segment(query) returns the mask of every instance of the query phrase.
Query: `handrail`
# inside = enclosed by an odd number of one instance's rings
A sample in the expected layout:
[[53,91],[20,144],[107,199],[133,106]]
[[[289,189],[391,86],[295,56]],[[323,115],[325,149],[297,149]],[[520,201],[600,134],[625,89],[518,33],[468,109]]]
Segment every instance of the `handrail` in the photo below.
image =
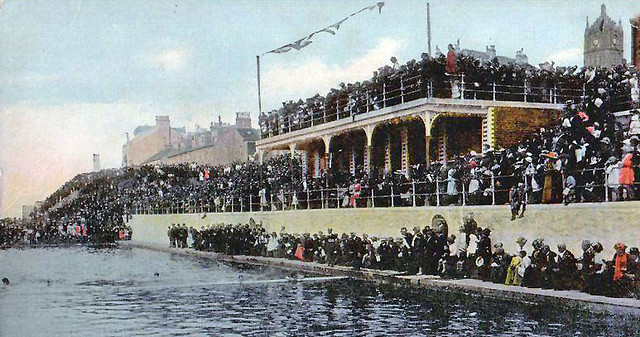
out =
[[[357,196],[354,188],[344,186],[338,187],[274,192],[264,199],[257,193],[242,196],[222,195],[211,200],[203,199],[165,203],[164,207],[157,202],[145,205],[140,201],[136,201],[129,209],[130,214],[236,213],[243,212],[299,210],[303,209],[401,207],[437,207],[445,205],[494,205],[507,204],[510,189],[518,182],[524,182],[527,203],[541,203],[536,194],[542,194],[543,182],[538,182],[538,189],[534,190],[529,184],[531,175],[520,174],[483,176],[458,179],[414,180],[403,182],[383,182],[362,186]],[[624,196],[623,185],[609,183],[610,175],[604,167],[570,171],[577,173],[591,173],[599,179],[590,184],[582,183],[572,187],[585,202],[609,202],[620,199],[631,199]],[[561,184],[554,186],[560,195],[565,188],[564,178]],[[477,188],[470,192],[471,180],[477,180]],[[215,199],[221,201],[216,204]]]
[[[471,82],[465,74],[447,76],[444,80],[438,79],[440,86],[434,86],[434,78],[424,78],[420,75],[408,77],[398,76],[381,83],[362,89],[357,89],[350,93],[342,93],[335,97],[325,98],[319,103],[321,107],[317,109],[305,104],[301,107],[296,107],[293,114],[286,114],[281,110],[273,110],[260,121],[261,135],[265,138],[307,128],[328,122],[347,118],[422,98],[452,98],[479,99],[497,101],[563,103],[567,100],[583,101],[587,94],[588,88],[584,85],[576,87],[578,83],[564,82],[556,82],[547,86],[537,85],[531,85],[531,78],[516,79],[514,84],[493,82]],[[615,102],[615,106],[627,106],[631,104],[631,99],[623,102]],[[439,93],[434,96],[434,90]],[[442,92],[448,92],[443,97]]]

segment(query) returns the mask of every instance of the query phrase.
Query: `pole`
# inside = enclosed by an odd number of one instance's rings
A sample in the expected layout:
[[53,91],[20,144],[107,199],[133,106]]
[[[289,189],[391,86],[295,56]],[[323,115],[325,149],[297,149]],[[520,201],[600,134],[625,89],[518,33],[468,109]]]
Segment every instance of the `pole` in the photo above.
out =
[[416,189],[415,180],[412,180],[412,206],[415,207],[416,207]]
[[439,181],[439,180],[437,176],[436,177],[436,206],[440,206],[440,193],[439,188],[440,190]]
[[430,5],[431,4],[427,3],[427,31],[428,49],[428,53],[430,57],[432,57],[431,40],[431,31],[430,12]]
[[261,102],[261,89],[260,70],[260,56],[258,55],[256,55],[257,69],[257,82],[258,96],[259,114],[260,116],[262,111]]
[[492,172],[491,178],[491,182],[492,198],[492,205],[495,205],[495,176]]

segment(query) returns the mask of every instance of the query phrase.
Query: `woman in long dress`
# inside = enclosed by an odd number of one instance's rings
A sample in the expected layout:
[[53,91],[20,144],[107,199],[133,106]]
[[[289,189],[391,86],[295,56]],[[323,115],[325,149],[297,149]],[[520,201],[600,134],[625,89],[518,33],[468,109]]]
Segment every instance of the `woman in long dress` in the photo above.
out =
[[635,179],[632,160],[633,156],[633,153],[628,153],[623,157],[622,164],[622,169],[620,170],[619,183],[623,189],[623,194],[624,200],[629,200],[633,199],[633,191],[632,187],[634,183]]
[[192,227],[190,227],[188,231],[187,243],[189,248],[194,248],[194,242],[195,244],[194,235],[194,228]]
[[545,164],[544,179],[543,191],[542,198],[542,203],[544,204],[553,203],[553,181],[555,168],[551,162],[551,160],[547,160]]

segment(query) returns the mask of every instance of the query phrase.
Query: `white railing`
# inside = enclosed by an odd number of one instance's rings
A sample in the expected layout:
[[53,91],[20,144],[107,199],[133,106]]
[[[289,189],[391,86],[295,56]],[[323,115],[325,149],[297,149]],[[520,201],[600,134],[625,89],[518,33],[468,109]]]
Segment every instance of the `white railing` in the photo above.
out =
[[[525,196],[528,204],[541,203],[543,181],[539,182],[539,190],[534,190],[528,183],[532,180],[521,175],[500,176],[493,175],[467,179],[452,179],[414,180],[398,183],[382,183],[371,186],[361,186],[359,193],[347,187],[338,187],[301,190],[293,192],[278,191],[261,197],[259,192],[243,196],[222,196],[209,200],[168,202],[161,205],[133,205],[129,212],[133,214],[162,214],[243,212],[278,211],[309,209],[399,207],[435,207],[455,205],[461,206],[474,205],[500,205],[509,203],[509,191],[514,184],[525,182]],[[599,181],[586,184],[576,185],[573,189],[580,199],[574,202],[609,202],[622,199],[631,200],[633,196],[624,196],[629,190],[618,184],[608,184],[609,176],[603,168],[578,171],[583,173],[590,172],[595,177],[599,177]],[[554,186],[557,198],[554,203],[563,202],[564,180],[561,185]]]
[[[466,75],[448,75],[445,80],[424,79],[419,75],[408,77],[394,77],[385,82],[372,84],[366,89],[355,88],[351,93],[338,93],[336,97],[324,98],[316,102],[318,106],[302,106],[296,107],[296,111],[283,114],[278,111],[270,112],[260,123],[262,138],[269,137],[294,131],[333,121],[347,118],[422,98],[452,98],[482,100],[525,102],[560,104],[570,100],[581,102],[588,92],[585,85],[576,89],[576,84],[559,82],[546,86],[540,86],[532,85],[529,80],[524,79],[521,84],[506,84],[495,82],[482,82],[470,81]],[[621,101],[629,103],[631,98]]]

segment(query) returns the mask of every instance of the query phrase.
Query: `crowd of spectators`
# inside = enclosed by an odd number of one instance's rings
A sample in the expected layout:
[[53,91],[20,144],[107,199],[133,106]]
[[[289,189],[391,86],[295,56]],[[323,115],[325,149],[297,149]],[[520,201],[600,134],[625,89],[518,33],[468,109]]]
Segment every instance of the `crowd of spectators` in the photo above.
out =
[[391,57],[392,64],[383,66],[374,72],[371,79],[351,84],[340,83],[338,88],[332,88],[325,96],[317,95],[303,100],[283,102],[280,108],[260,115],[260,125],[263,138],[280,134],[344,118],[351,118],[356,115],[424,97],[560,103],[570,100],[578,101],[590,90],[597,87],[598,82],[593,80],[594,73],[609,75],[611,81],[616,83],[615,90],[607,92],[613,99],[613,103],[609,108],[618,111],[629,110],[631,106],[634,84],[624,81],[629,68],[621,65],[608,74],[606,70],[572,67],[555,67],[549,63],[541,64],[539,68],[526,64],[500,64],[497,59],[487,62],[482,62],[472,56],[460,53],[451,47],[453,55],[453,65],[450,57],[443,55],[434,58],[423,52],[420,61],[412,60],[401,66],[395,57]]
[[[416,162],[406,174],[396,174],[372,167],[370,173],[357,166],[355,174],[335,169],[326,170],[319,176],[303,175],[303,164],[300,158],[283,155],[268,158],[263,164],[253,161],[217,166],[184,163],[172,165],[147,165],[106,170],[78,175],[55,192],[33,213],[29,224],[48,242],[62,240],[79,227],[82,239],[91,242],[111,242],[118,239],[128,217],[135,213],[227,212],[332,207],[374,207],[473,204],[511,204],[514,218],[522,216],[527,203],[590,202],[638,199],[640,174],[640,120],[638,112],[638,74],[631,68],[620,66],[607,69],[592,69],[556,68],[537,70],[510,65],[484,64],[459,54],[456,73],[464,72],[468,79],[473,79],[472,70],[478,72],[478,79],[516,78],[520,75],[504,75],[517,70],[564,81],[571,78],[583,88],[585,94],[577,101],[567,101],[561,118],[555,126],[547,127],[527,136],[520,144],[506,149],[485,149],[480,153],[472,152],[443,163]],[[377,76],[392,78],[401,72],[416,71],[439,75],[446,60],[425,57],[422,61],[382,68]],[[621,105],[629,106],[630,122],[624,126],[612,112]],[[2,225],[3,231],[11,231],[8,225]]]
[[108,239],[102,238],[100,242],[94,241],[90,235],[88,224],[82,222],[68,223],[63,221],[57,222],[58,226],[48,226],[43,223],[30,220],[24,220],[13,218],[0,219],[0,247],[4,248],[26,246],[68,245],[112,242],[120,240],[130,240],[132,235],[132,231],[130,226],[122,225],[121,227],[113,228],[111,233],[112,237]]
[[22,245],[34,243],[38,243],[42,235],[42,229],[34,227],[32,223],[15,218],[5,218],[0,220],[0,247],[6,247],[18,245]]
[[[600,243],[585,240],[581,243],[582,251],[578,257],[568,250],[565,244],[558,244],[556,252],[540,238],[533,240],[530,253],[526,251],[527,238],[520,237],[515,241],[519,248],[513,255],[505,252],[503,243],[493,243],[491,237],[491,230],[479,227],[471,213],[464,217],[458,236],[448,233],[448,226],[445,219],[439,215],[434,216],[431,223],[423,228],[414,227],[412,231],[402,228],[397,237],[380,238],[363,234],[359,236],[354,233],[337,235],[330,229],[325,232],[295,234],[287,233],[283,227],[280,232],[269,233],[259,224],[222,224],[203,226],[200,230],[172,225],[169,231],[170,246],[196,249],[231,255],[250,255],[291,259],[333,265],[347,266],[356,269],[364,268],[396,271],[404,274],[437,275],[444,278],[475,278],[496,283],[546,289],[569,290],[579,290],[592,294],[619,297],[638,297],[640,288],[640,251],[634,247],[627,250],[626,244],[618,243],[615,247],[616,253],[610,261],[602,256],[603,247]],[[176,237],[171,233],[171,228],[181,228],[189,238],[183,246],[176,242]]]

